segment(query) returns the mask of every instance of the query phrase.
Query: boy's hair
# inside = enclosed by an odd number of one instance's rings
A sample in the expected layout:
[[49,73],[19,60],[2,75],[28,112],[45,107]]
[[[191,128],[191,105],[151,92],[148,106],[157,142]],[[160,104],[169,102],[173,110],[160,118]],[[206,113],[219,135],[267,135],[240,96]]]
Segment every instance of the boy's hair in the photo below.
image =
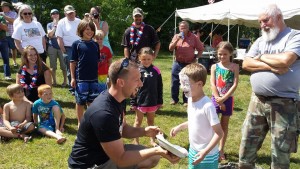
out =
[[96,30],[94,37],[97,37],[95,36],[102,38],[106,37],[104,36],[105,34],[103,30]]
[[189,78],[190,79],[196,82],[201,81],[202,81],[203,85],[204,86],[206,82],[207,75],[207,71],[205,67],[201,64],[197,63],[192,63],[188,65],[183,68],[180,73],[182,73],[188,76]]
[[23,87],[19,84],[10,84],[9,86],[8,84],[6,91],[10,98],[14,95],[13,94],[19,91],[23,91]]
[[38,89],[38,95],[39,97],[42,96],[45,89],[52,89],[51,86],[50,86],[47,84],[43,84],[39,86]]
[[112,84],[116,84],[118,78],[126,78],[128,74],[130,68],[134,68],[138,69],[138,64],[134,62],[127,58],[122,58],[124,59],[120,59],[114,62],[110,65],[108,74],[109,80],[111,83]]
[[85,29],[89,26],[94,33],[93,36],[94,36],[96,31],[95,24],[94,25],[93,21],[84,19],[82,20],[81,20],[77,28],[77,35],[82,38],[83,37],[83,33]]
[[154,55],[154,51],[149,47],[144,47],[140,49],[138,55],[139,59],[141,56],[148,54],[146,55],[152,55],[153,56]]

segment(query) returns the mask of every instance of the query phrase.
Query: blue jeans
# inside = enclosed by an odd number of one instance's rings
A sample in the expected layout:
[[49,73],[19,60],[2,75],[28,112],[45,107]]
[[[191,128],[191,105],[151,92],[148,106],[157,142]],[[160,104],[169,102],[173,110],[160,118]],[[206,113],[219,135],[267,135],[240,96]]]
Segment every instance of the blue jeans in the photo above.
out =
[[[187,65],[189,64],[180,63],[176,61],[175,60],[172,66],[172,79],[171,84],[172,82],[171,87],[171,95],[174,102],[175,100],[176,104],[179,100],[179,89],[180,85],[179,74],[182,69]],[[183,103],[187,103],[187,99],[183,93],[182,95]]]
[[72,55],[72,47],[69,47],[65,46],[65,49],[67,54],[63,54],[63,59],[66,66],[67,73],[68,83],[69,89],[70,91],[74,91],[74,88],[72,88],[70,83],[71,81],[70,65],[70,59]]
[[2,56],[3,62],[4,74],[5,78],[7,76],[11,76],[9,61],[9,51],[8,42],[6,38],[5,38],[1,40],[0,41],[0,51]]

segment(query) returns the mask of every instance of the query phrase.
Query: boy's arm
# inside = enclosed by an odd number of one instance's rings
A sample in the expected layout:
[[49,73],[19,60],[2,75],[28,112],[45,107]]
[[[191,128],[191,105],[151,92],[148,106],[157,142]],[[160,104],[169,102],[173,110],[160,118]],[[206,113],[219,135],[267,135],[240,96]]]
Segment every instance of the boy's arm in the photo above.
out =
[[62,113],[61,117],[59,130],[62,132],[64,132],[61,130],[64,130],[64,126],[66,117],[64,113]]
[[187,129],[188,127],[188,121],[187,121],[183,123],[182,123],[177,126],[172,128],[170,132],[170,136],[175,137],[173,136],[177,136],[175,135],[180,131],[184,129]]
[[219,122],[218,124],[217,124],[213,126],[212,127],[215,133],[208,145],[207,145],[205,149],[202,150],[195,155],[196,160],[193,163],[193,165],[197,164],[202,161],[205,157],[219,142],[223,136],[223,131],[221,126]]
[[16,128],[11,126],[10,123],[9,118],[10,120],[10,107],[9,103],[8,103],[4,105],[3,110],[3,122],[6,127],[13,133],[16,133]]
[[76,67],[77,63],[78,62],[73,61],[71,62],[70,63],[70,67],[71,81],[71,85],[74,89],[76,87],[75,72]]
[[37,126],[38,126],[38,114],[34,113],[33,116],[34,125]]
[[24,121],[18,126],[22,127],[27,123],[31,121],[32,120],[31,111],[31,104],[29,102],[25,101],[24,101],[26,104],[26,108],[25,117]]

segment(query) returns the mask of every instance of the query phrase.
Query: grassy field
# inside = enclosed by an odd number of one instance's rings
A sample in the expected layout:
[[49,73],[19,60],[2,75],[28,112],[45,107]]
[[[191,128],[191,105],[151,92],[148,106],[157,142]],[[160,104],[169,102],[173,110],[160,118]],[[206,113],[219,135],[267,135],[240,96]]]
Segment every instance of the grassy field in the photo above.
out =
[[[26,144],[21,140],[14,139],[0,144],[0,169],[15,168],[55,168],[53,169],[67,168],[67,160],[75,140],[77,129],[77,121],[75,111],[75,98],[68,92],[67,88],[63,88],[60,86],[54,88],[54,97],[61,105],[67,117],[64,134],[68,139],[64,145],[57,145],[55,140],[50,138],[45,137],[34,134],[34,137],[32,141]],[[241,128],[247,109],[251,92],[251,88],[249,80],[249,75],[242,72],[240,78],[237,90],[234,95],[235,96],[234,113],[230,120],[228,140],[227,141],[225,151],[228,154],[227,157],[230,162],[238,162],[238,153],[241,136]],[[161,54],[154,64],[160,68],[162,72],[164,89],[164,105],[162,109],[158,111],[155,120],[155,124],[159,126],[167,135],[172,127],[187,120],[186,108],[179,104],[173,106],[169,105],[170,99],[170,91],[172,56],[167,53],[165,54]],[[261,149],[258,153],[258,157],[257,164],[263,168],[269,168],[271,163],[270,156],[270,137],[268,135]],[[0,80],[0,103],[3,104],[9,101],[5,91],[7,85],[15,82],[15,74],[18,68],[13,68],[12,73],[13,81],[8,81]],[[178,169],[183,169],[187,168],[187,158],[181,160],[178,164],[172,165],[167,160],[162,159],[156,169],[163,169],[167,168]],[[188,148],[188,133],[186,131],[180,133],[174,138],[168,137],[168,140],[172,143]],[[292,154],[291,161],[291,168],[296,169],[300,168],[300,156],[298,152],[297,154]],[[129,111],[126,117],[128,123],[133,124],[135,114]],[[209,76],[205,88],[206,95],[210,96],[211,94],[209,82]],[[62,78],[61,71],[57,70],[58,84],[62,84]],[[142,144],[149,145],[149,138],[143,138],[139,140]],[[1,66],[1,79],[3,79],[3,70]],[[145,117],[142,125],[146,125]],[[125,140],[125,142],[129,143],[133,140]],[[0,64],[2,66],[2,61],[1,59]],[[20,64],[20,59],[17,60]]]

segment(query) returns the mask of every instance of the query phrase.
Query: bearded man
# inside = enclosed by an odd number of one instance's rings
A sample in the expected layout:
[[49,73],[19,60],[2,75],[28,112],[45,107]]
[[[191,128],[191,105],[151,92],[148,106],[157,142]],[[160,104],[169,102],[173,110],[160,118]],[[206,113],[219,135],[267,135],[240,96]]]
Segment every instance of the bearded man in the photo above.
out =
[[290,154],[297,151],[298,129],[297,124],[299,124],[297,114],[298,114],[297,105],[299,97],[300,75],[300,62],[299,58],[300,54],[300,31],[289,28],[285,24],[281,10],[274,4],[268,4],[259,15],[258,20],[260,24],[262,36],[257,39],[251,47],[243,63],[243,69],[252,72],[250,80],[253,91],[249,105],[246,118],[243,125],[242,133],[242,137],[239,154],[239,167],[243,169],[254,168],[257,157],[257,152],[261,147],[267,133],[270,129],[271,137],[271,157],[272,161],[271,166],[272,169],[278,168],[285,169],[289,168],[290,160]]
[[160,49],[160,42],[157,34],[153,27],[144,23],[143,21],[144,17],[144,13],[142,9],[137,7],[133,11],[133,19],[134,21],[130,27],[126,29],[126,30],[123,36],[122,43],[121,45],[124,47],[124,54],[125,58],[130,58],[130,60],[138,62],[138,58],[137,56],[140,49],[144,47],[150,47],[154,50],[154,54],[155,58],[156,58]]

